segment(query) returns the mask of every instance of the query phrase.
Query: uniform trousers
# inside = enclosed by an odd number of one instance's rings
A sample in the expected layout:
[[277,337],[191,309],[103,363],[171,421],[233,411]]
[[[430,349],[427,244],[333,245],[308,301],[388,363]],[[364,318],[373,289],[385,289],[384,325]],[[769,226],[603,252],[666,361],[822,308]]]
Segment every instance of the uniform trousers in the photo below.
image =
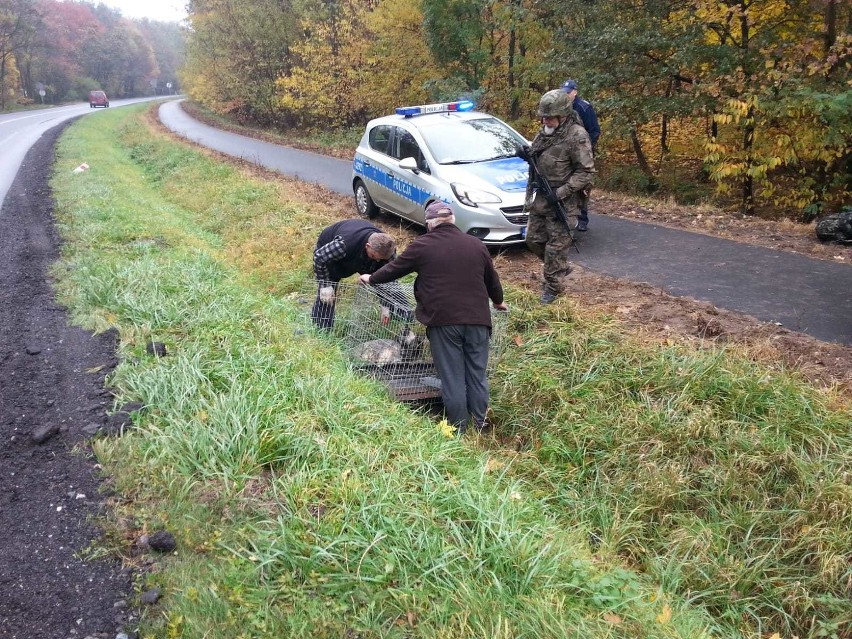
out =
[[568,230],[555,216],[546,216],[530,213],[526,237],[527,247],[543,261],[543,273],[545,284],[545,290],[556,295],[563,293],[565,288],[565,278],[572,271],[569,257],[572,244],[572,240]]

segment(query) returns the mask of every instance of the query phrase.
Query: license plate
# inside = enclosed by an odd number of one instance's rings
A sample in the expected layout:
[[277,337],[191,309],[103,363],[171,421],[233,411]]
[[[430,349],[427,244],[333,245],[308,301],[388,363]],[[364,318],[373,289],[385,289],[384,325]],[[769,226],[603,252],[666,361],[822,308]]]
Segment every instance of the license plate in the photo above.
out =
[[526,226],[522,226],[520,229],[520,233],[521,237],[525,239],[526,238],[527,228]]

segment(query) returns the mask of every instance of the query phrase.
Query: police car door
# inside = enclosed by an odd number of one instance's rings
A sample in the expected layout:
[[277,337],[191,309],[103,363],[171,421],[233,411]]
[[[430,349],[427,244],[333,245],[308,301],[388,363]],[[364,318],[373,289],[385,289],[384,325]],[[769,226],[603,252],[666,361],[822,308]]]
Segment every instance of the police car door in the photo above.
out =
[[[431,175],[429,165],[420,146],[412,133],[403,127],[395,127],[394,144],[394,157],[398,160],[394,176],[393,190],[397,197],[400,215],[415,222],[425,223],[425,205],[433,191],[431,183],[433,179]],[[413,158],[417,168],[414,170],[399,168],[399,162],[407,158]]]
[[357,173],[366,180],[369,193],[375,204],[382,209],[396,211],[396,199],[391,196],[391,189],[393,178],[391,166],[397,162],[393,157],[393,135],[395,127],[380,124],[372,128],[368,134],[368,148],[358,147],[363,155],[356,152],[356,159]]

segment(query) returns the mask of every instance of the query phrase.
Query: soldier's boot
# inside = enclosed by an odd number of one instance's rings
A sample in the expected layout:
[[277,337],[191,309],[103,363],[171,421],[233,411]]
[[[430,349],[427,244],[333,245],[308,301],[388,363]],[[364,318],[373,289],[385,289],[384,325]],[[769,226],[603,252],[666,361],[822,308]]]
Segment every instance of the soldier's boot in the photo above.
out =
[[545,290],[542,294],[540,298],[540,303],[544,305],[550,304],[554,302],[559,295],[549,290]]

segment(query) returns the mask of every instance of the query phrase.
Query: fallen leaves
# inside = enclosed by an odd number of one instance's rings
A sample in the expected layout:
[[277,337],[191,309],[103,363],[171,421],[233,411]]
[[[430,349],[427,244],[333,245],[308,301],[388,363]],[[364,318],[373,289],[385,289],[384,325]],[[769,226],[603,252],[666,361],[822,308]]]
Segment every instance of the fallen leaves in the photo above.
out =
[[437,425],[437,429],[439,433],[448,438],[454,438],[456,433],[456,428],[452,425],[445,419],[444,419]]

